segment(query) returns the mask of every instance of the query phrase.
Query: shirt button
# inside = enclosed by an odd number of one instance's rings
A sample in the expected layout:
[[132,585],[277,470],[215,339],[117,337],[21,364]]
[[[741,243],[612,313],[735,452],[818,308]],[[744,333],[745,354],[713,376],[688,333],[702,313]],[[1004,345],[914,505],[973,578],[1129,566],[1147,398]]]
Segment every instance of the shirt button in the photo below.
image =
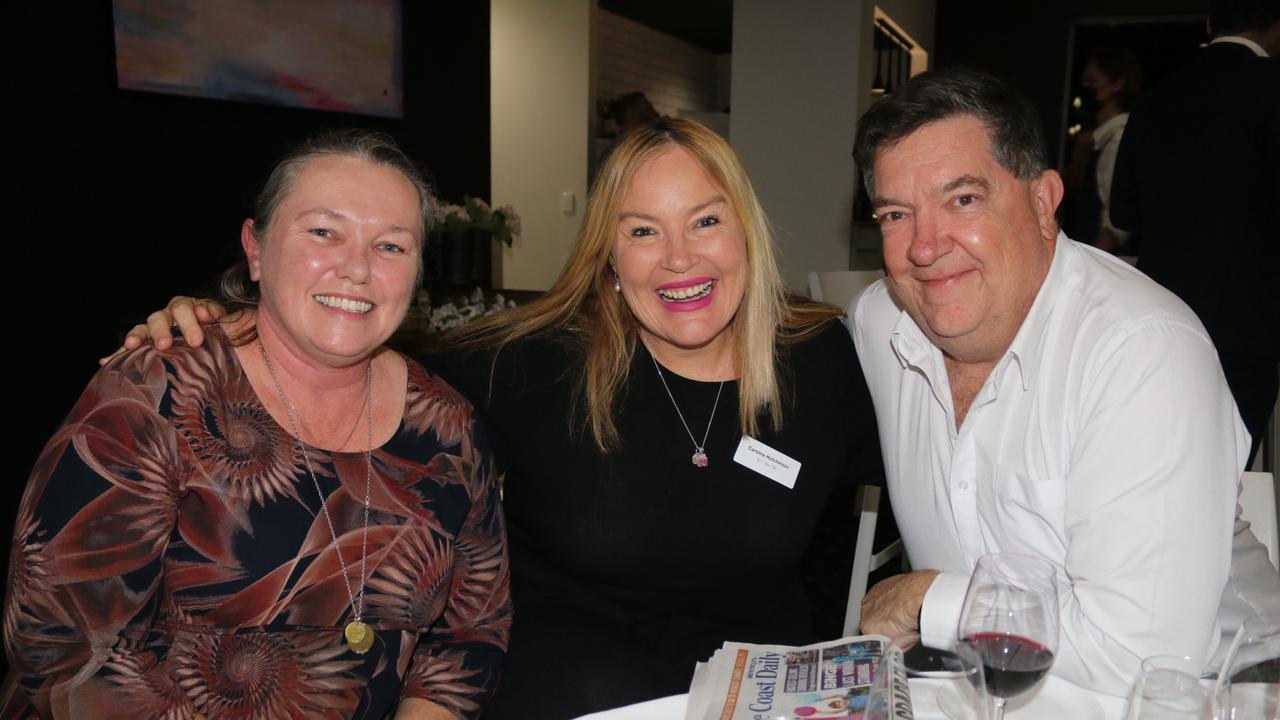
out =
[[961,481],[959,484],[959,488],[963,490],[967,490],[969,485],[966,481]]

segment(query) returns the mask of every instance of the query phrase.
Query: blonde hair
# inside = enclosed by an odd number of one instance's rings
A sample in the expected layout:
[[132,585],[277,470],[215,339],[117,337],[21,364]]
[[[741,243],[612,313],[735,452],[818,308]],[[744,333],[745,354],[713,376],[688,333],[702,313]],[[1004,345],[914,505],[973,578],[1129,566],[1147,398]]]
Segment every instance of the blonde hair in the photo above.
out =
[[575,247],[559,278],[543,296],[532,302],[472,324],[447,340],[460,347],[497,347],[548,330],[567,330],[581,345],[586,354],[580,389],[586,400],[586,425],[602,452],[618,447],[619,439],[614,417],[614,401],[625,384],[638,337],[639,325],[620,294],[614,291],[614,275],[610,265],[623,199],[638,168],[655,157],[678,147],[691,154],[715,184],[722,188],[745,233],[748,277],[743,299],[731,322],[734,340],[733,359],[739,382],[740,423],[743,434],[756,435],[763,415],[774,430],[782,426],[782,402],[777,369],[777,344],[804,338],[824,322],[840,315],[840,309],[806,301],[788,300],[775,258],[771,228],[738,156],[725,140],[695,121],[666,117],[633,132],[609,154],[593,184]]

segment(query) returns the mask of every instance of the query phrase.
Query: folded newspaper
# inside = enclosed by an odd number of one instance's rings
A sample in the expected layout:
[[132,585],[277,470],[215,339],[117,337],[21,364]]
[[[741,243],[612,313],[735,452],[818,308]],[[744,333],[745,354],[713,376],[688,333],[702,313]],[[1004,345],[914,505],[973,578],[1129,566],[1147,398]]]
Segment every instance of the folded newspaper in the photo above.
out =
[[684,720],[802,720],[806,718],[861,720],[912,720],[911,704],[901,651],[884,637],[871,634],[800,647],[727,643],[708,660],[696,666]]

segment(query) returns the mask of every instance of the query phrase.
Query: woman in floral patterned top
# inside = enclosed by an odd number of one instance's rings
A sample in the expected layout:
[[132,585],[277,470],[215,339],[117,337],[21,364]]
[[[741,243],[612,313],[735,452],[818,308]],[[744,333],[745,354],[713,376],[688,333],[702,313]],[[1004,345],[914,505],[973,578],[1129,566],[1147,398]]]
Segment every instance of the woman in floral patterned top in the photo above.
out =
[[4,612],[5,646],[11,669],[5,684],[3,716],[74,718],[470,718],[478,715],[496,681],[511,619],[505,537],[491,458],[470,404],[437,377],[382,344],[403,318],[417,278],[429,196],[418,172],[388,138],[348,131],[307,142],[277,166],[242,232],[248,278],[258,290],[198,348],[145,346],[114,359],[97,374],[38,460],[18,514]]

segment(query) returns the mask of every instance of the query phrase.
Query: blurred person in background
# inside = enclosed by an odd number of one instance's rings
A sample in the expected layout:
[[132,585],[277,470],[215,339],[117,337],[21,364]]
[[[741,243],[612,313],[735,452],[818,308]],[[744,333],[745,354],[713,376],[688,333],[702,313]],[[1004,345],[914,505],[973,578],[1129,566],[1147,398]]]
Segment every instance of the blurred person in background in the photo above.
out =
[[1137,57],[1128,48],[1104,47],[1089,52],[1082,74],[1082,111],[1090,115],[1096,124],[1092,130],[1078,133],[1075,151],[1082,156],[1080,163],[1082,171],[1073,190],[1074,202],[1064,230],[1073,238],[1110,252],[1116,253],[1130,237],[1130,233],[1115,227],[1110,218],[1110,193],[1116,156],[1129,115],[1141,93],[1142,73]]
[[1121,143],[1113,182],[1111,213],[1113,224],[1142,236],[1138,268],[1186,302],[1202,320],[1216,347],[1230,388],[1252,439],[1250,462],[1257,454],[1280,391],[1280,296],[1274,276],[1280,266],[1280,232],[1274,219],[1280,204],[1280,54],[1280,4],[1272,0],[1213,0],[1209,18],[1212,41],[1195,60],[1153,89],[1133,112]]

